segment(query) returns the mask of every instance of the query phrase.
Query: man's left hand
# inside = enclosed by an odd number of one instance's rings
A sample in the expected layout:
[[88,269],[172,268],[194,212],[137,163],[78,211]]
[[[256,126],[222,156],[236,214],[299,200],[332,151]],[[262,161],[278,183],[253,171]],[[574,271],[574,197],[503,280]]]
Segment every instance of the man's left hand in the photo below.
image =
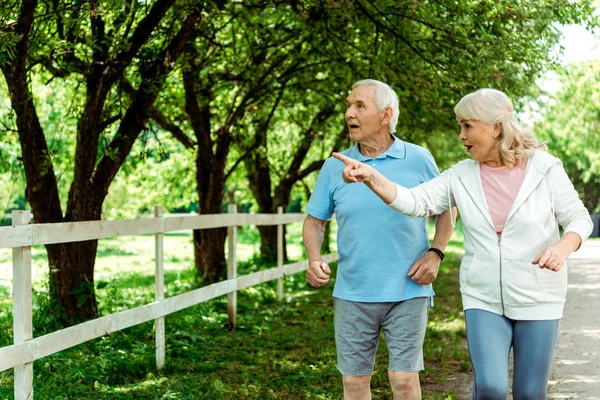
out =
[[426,285],[432,283],[437,277],[441,260],[439,256],[433,252],[428,252],[424,257],[416,261],[409,270],[408,275],[414,282],[422,285]]

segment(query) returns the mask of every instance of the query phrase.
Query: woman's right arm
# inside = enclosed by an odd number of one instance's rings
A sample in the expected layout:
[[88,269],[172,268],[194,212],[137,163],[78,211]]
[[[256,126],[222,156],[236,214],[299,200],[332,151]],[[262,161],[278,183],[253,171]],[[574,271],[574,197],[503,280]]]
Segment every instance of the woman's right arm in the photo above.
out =
[[373,167],[338,153],[332,155],[346,164],[342,171],[343,178],[346,183],[352,183],[363,182],[390,207],[399,212],[410,217],[422,217],[432,215],[438,215],[447,210],[451,207],[448,177],[448,171],[430,181],[411,189],[406,188],[389,180]]
[[397,185],[389,180],[375,169],[368,165],[352,158],[343,155],[334,151],[333,156],[346,164],[342,171],[343,180],[347,183],[354,183],[363,182],[388,205],[395,199],[396,195]]

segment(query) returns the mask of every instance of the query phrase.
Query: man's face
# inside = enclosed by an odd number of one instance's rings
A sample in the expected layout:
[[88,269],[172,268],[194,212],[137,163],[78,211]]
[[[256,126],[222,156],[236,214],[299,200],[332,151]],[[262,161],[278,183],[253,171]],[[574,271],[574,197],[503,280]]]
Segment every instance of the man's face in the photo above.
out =
[[360,142],[377,134],[382,128],[382,123],[381,112],[378,111],[375,98],[376,86],[361,86],[352,90],[346,101],[346,109],[345,118],[349,131],[350,139],[354,142]]

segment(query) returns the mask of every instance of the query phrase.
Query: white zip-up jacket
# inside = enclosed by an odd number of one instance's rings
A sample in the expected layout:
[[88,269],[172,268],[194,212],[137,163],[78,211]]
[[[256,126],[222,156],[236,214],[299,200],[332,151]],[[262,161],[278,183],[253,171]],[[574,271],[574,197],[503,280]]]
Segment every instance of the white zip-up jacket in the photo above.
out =
[[562,317],[567,285],[567,264],[558,272],[542,269],[530,262],[545,249],[560,240],[558,224],[563,227],[564,232],[576,232],[584,242],[591,233],[593,225],[589,213],[579,198],[563,167],[560,160],[543,151],[537,150],[527,161],[525,178],[509,213],[502,234],[497,236],[488,208],[481,181],[479,162],[471,160],[461,161],[434,179],[412,189],[408,189],[398,185],[396,197],[390,206],[401,213],[414,217],[437,215],[455,206],[459,209],[463,226],[465,254],[460,267],[460,285],[464,309],[482,309],[517,320],[539,320],[558,319]]

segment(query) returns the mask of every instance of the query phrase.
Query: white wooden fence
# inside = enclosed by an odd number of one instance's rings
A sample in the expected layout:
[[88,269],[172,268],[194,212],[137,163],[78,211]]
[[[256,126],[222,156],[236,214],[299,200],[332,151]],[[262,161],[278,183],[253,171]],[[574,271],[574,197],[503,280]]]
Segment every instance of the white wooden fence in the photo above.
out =
[[[0,349],[0,372],[14,367],[14,386],[15,400],[33,399],[33,361],[114,332],[155,319],[156,353],[157,370],[165,366],[165,339],[164,316],[223,295],[227,295],[229,321],[235,328],[236,318],[236,292],[251,286],[277,279],[279,300],[283,298],[283,278],[307,269],[307,260],[283,265],[283,224],[303,221],[305,214],[283,214],[280,207],[277,214],[236,214],[236,205],[229,205],[229,214],[193,215],[163,217],[162,207],[156,206],[154,218],[131,220],[99,221],[47,224],[30,224],[30,211],[12,211],[13,226],[0,227],[0,248],[13,248],[13,320],[14,344]],[[92,320],[42,336],[33,338],[32,323],[32,299],[31,246],[82,241],[140,234],[155,234],[155,302]],[[228,227],[229,246],[228,251],[227,280],[164,299],[163,238],[165,232],[213,228]],[[236,269],[236,227],[246,225],[278,225],[277,267],[238,277]],[[339,254],[333,253],[323,257],[326,262],[336,261]]]

